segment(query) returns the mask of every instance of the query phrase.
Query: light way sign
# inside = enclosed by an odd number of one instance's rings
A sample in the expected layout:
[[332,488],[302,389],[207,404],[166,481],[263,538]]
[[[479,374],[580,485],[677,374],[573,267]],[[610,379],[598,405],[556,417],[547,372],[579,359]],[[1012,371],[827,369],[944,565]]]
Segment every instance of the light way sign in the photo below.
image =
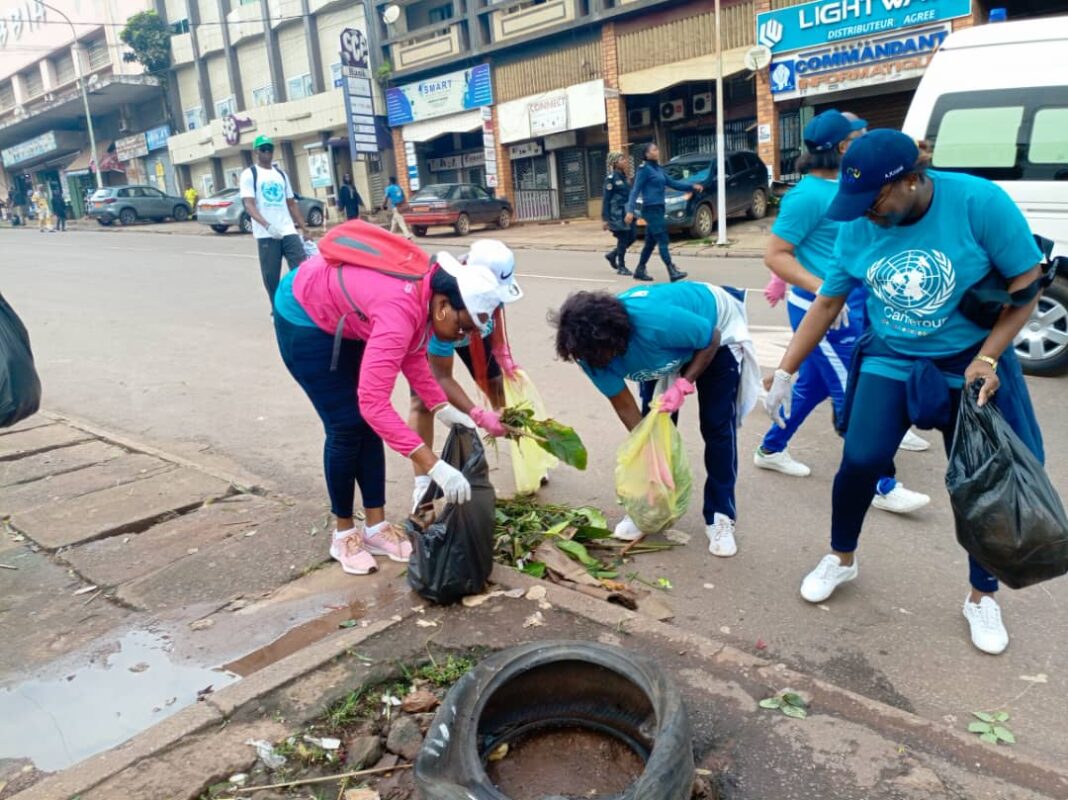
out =
[[817,0],[811,2],[759,14],[757,18],[757,42],[778,53],[819,46],[857,37],[894,33],[911,26],[932,23],[969,15],[971,11],[971,0]]

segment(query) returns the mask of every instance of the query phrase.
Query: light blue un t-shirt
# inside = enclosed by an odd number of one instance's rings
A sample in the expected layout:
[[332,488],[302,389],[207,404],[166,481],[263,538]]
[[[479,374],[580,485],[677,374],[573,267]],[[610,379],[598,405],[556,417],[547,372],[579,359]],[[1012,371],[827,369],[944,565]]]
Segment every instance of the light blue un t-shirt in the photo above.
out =
[[288,322],[303,327],[318,327],[295,298],[293,290],[293,283],[298,271],[299,268],[290,270],[282,278],[276,291],[274,303],[275,312]]
[[807,175],[783,197],[780,210],[772,227],[772,233],[794,246],[794,254],[803,267],[818,278],[823,279],[831,266],[836,241],[841,223],[827,219],[826,213],[837,191],[837,181]]
[[[934,183],[934,196],[928,212],[914,224],[883,229],[864,218],[841,225],[832,263],[819,294],[832,297],[845,295],[859,283],[869,287],[868,318],[876,334],[890,348],[906,356],[938,359],[958,355],[984,340],[990,332],[970,322],[958,309],[963,295],[995,268],[1007,281],[1027,272],[1042,259],[1025,218],[1005,191],[990,181],[968,175],[930,170],[927,174]],[[907,380],[909,361],[877,357],[864,359],[862,371],[900,380]],[[956,387],[961,385],[960,376],[947,376]]]
[[715,296],[706,285],[698,283],[675,283],[633,288],[619,295],[631,322],[631,334],[626,353],[615,358],[603,369],[595,369],[580,361],[579,364],[600,391],[607,397],[614,397],[626,388],[626,380],[640,381],[655,380],[671,374],[691,360],[695,352],[710,346],[718,321],[718,310]]
[[[445,357],[452,357],[457,348],[470,346],[470,336],[466,336],[462,340],[454,342],[441,340],[434,334],[432,334],[428,344],[428,353],[430,356]],[[492,316],[488,323],[485,331],[482,335],[483,339],[489,337],[494,328],[494,322]]]

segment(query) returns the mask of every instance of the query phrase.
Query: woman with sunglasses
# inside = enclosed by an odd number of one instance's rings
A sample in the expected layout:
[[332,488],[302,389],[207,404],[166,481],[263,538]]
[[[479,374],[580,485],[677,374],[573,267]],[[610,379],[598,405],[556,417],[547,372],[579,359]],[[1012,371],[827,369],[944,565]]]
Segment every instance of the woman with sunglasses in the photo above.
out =
[[[835,479],[832,498],[831,550],[800,585],[803,599],[821,604],[842,584],[857,578],[856,544],[879,477],[887,471],[903,434],[911,424],[941,430],[948,454],[963,390],[977,392],[980,406],[998,396],[998,405],[1009,424],[1041,460],[1041,438],[1012,342],[1028,318],[1036,301],[1004,307],[990,328],[969,311],[972,288],[991,280],[1014,292],[1037,284],[1041,257],[1024,217],[1005,192],[992,183],[969,175],[928,170],[916,142],[894,130],[875,130],[856,140],[843,158],[841,178],[827,217],[842,222],[834,258],[816,297],[769,384],[766,408],[774,420],[790,391],[794,374],[830,328],[856,285],[869,288],[867,307],[871,328],[857,346],[845,411],[847,428],[841,465]],[[962,607],[974,646],[985,653],[999,654],[1009,645],[997,600],[998,580],[969,556],[971,590]]]
[[[427,363],[427,344],[432,334],[444,341],[459,341],[486,325],[501,301],[497,279],[484,267],[462,266],[443,252],[420,279],[410,280],[373,268],[329,263],[320,255],[313,256],[283,278],[275,299],[275,327],[282,359],[319,414],[325,430],[324,471],[332,512],[338,520],[329,552],[348,574],[363,575],[375,570],[375,554],[405,563],[412,550],[403,529],[385,520],[385,458],[383,442],[413,462],[441,488],[448,503],[462,503],[470,499],[471,487],[461,472],[436,457],[417,432],[408,427],[390,403],[397,377],[401,374],[444,425],[462,424],[473,429],[473,421],[450,405]],[[379,253],[383,264],[402,273],[399,265],[425,266],[429,256],[420,248],[373,225],[354,221],[345,224],[347,239],[358,239],[361,251]],[[358,527],[354,518],[354,485],[360,486],[365,521]]]
[[[785,297],[790,324],[796,330],[812,303],[834,258],[835,243],[841,223],[827,219],[826,212],[836,193],[841,160],[853,142],[866,131],[867,122],[852,114],[829,110],[814,117],[804,129],[805,152],[797,159],[797,168],[805,177],[785,195],[771,233],[764,261],[773,273],[791,286]],[[753,456],[755,466],[794,477],[810,476],[811,468],[793,458],[788,449],[789,442],[811,412],[829,397],[837,420],[841,416],[854,346],[866,327],[865,308],[867,293],[862,286],[851,291],[839,319],[813,352],[801,363],[798,378],[783,408],[788,412],[782,427],[773,424]],[[931,501],[927,495],[905,488],[891,473],[880,478],[872,506],[901,515],[919,510]],[[926,449],[930,444],[909,431],[901,446],[916,450]]]

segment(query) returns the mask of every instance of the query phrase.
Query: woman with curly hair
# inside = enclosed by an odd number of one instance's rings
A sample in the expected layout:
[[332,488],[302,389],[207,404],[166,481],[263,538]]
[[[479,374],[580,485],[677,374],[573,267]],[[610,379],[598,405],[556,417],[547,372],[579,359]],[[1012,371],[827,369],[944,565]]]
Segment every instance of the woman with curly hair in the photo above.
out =
[[[634,288],[617,296],[604,292],[580,292],[571,296],[550,320],[557,327],[556,348],[559,358],[577,363],[609,401],[626,429],[633,430],[647,411],[657,381],[670,385],[661,396],[660,412],[676,415],[688,395],[697,393],[706,472],[703,511],[711,554],[727,558],[737,553],[735,487],[737,476],[737,426],[755,403],[760,390],[759,371],[747,325],[742,292],[702,283],[693,283]],[[614,537],[631,541],[653,531],[640,531],[628,516],[616,528]],[[642,383],[643,410],[639,408],[626,380]]]

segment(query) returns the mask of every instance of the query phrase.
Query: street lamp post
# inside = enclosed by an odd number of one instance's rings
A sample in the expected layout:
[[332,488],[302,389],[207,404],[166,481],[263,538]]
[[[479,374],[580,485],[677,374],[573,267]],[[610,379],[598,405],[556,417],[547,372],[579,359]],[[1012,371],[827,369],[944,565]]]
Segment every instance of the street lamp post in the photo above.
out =
[[715,0],[714,8],[715,26],[715,50],[717,66],[716,87],[716,133],[717,193],[717,245],[724,246],[728,244],[726,232],[726,188],[725,149],[723,89],[723,69],[720,0]]
[[65,20],[72,30],[72,54],[74,63],[76,78],[80,88],[86,119],[88,134],[90,142],[90,169],[95,177],[95,182],[98,189],[102,188],[101,166],[96,157],[97,152],[95,134],[88,98],[88,89],[82,73],[81,54],[82,49],[74,23],[64,12],[53,6],[38,0],[41,6],[56,13]]

